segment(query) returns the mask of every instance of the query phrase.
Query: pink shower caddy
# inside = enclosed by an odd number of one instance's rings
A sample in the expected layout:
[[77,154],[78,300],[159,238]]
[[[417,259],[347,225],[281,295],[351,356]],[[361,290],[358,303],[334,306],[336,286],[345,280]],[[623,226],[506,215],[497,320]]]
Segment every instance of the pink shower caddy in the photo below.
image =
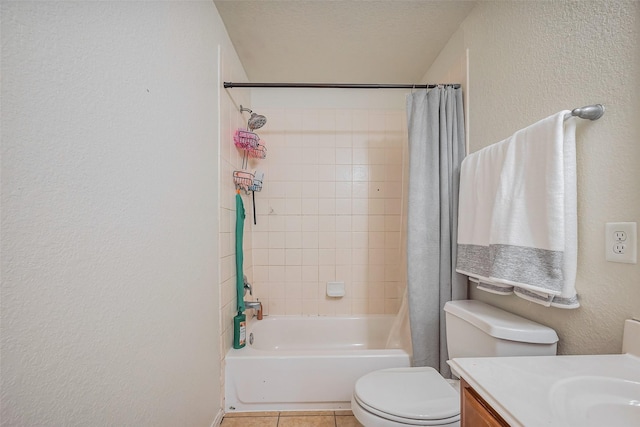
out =
[[[241,129],[237,129],[234,135],[234,144],[240,149],[244,151],[242,161],[242,169],[233,172],[233,179],[237,189],[241,188],[248,192],[258,192],[262,190],[262,180],[258,178],[252,173],[247,171],[249,157],[253,158],[262,159],[266,159],[266,149],[265,145],[259,143],[260,139],[256,133]],[[261,177],[265,174],[260,174]]]
[[250,157],[255,158],[261,159],[265,159],[266,157],[266,148],[263,144],[258,144],[255,148],[251,148],[247,150]]
[[237,147],[244,150],[251,150],[256,148],[259,144],[260,139],[258,135],[252,132],[238,129],[234,136],[234,142]]
[[[238,188],[242,188],[246,191],[253,191],[249,189],[254,185],[255,177],[253,173],[246,171],[237,170],[233,172],[234,182]],[[262,187],[262,183],[260,181],[259,189],[256,191],[260,191]]]

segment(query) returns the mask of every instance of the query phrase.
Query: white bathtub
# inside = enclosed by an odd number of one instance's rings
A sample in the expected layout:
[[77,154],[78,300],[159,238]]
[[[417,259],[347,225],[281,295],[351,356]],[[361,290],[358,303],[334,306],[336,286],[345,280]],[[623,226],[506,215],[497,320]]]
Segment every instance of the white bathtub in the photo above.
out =
[[[327,410],[350,409],[350,401],[355,381],[364,374],[375,370],[393,367],[405,367],[410,365],[410,355],[402,349],[384,349],[394,316],[330,317],[266,316],[262,321],[250,320],[247,330],[247,347],[238,350],[232,349],[226,354],[225,381],[225,411],[306,410]],[[254,344],[248,344],[252,333]]]

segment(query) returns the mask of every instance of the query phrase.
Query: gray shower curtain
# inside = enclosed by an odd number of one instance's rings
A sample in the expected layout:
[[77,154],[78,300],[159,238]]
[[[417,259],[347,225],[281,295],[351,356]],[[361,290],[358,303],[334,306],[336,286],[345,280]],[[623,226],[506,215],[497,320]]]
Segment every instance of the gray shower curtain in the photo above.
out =
[[445,86],[413,93],[407,97],[409,157],[409,188],[407,222],[408,230],[407,242],[408,296],[414,366],[430,366],[438,370],[446,377],[450,376],[450,369],[446,363],[447,353],[443,306],[447,301],[467,298],[467,280],[455,271],[458,206],[459,175],[461,162],[465,154],[462,89]]

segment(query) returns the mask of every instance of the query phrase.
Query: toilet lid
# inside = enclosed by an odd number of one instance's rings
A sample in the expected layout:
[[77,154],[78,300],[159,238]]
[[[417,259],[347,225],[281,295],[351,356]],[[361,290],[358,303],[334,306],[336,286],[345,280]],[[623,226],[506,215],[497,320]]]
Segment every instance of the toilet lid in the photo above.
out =
[[420,368],[397,368],[381,370],[370,373],[360,378],[355,384],[354,397],[363,407],[379,416],[390,419],[416,425],[429,425],[433,422],[445,423],[457,421],[460,414],[460,401],[457,391],[436,371],[428,366]]

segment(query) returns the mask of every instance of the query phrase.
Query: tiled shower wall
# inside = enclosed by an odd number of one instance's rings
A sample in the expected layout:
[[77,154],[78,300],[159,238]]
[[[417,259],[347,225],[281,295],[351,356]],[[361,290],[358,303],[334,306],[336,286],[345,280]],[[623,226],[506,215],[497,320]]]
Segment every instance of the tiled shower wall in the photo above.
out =
[[[286,109],[260,110],[268,119],[267,125],[258,131],[268,150],[268,156],[257,167],[265,172],[264,190],[256,194],[256,223],[252,231],[254,296],[263,302],[266,314],[335,315],[396,313],[405,286],[404,249],[401,236],[406,211],[403,193],[404,152],[407,148],[405,110],[363,109]],[[345,281],[347,296],[340,298],[326,297],[327,281]],[[253,221],[253,213],[248,211],[247,222]]]

